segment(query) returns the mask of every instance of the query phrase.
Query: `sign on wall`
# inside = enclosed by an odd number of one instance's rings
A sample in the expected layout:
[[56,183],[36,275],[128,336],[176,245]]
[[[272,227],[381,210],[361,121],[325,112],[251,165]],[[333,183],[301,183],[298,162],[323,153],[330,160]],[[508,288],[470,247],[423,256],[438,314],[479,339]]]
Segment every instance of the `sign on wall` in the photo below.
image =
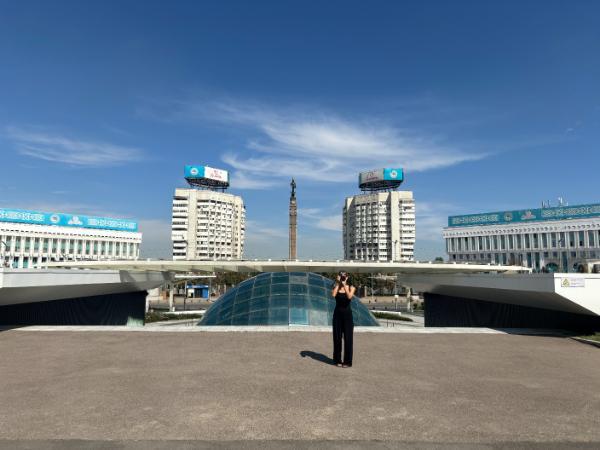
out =
[[30,224],[47,225],[100,229],[135,232],[139,229],[137,222],[131,220],[77,215],[54,213],[32,211],[15,209],[8,209],[0,208],[0,222],[25,223]]
[[558,207],[496,212],[448,217],[448,226],[451,227],[499,224],[531,222],[557,220],[600,217],[600,204],[592,204],[588,205],[582,205]]

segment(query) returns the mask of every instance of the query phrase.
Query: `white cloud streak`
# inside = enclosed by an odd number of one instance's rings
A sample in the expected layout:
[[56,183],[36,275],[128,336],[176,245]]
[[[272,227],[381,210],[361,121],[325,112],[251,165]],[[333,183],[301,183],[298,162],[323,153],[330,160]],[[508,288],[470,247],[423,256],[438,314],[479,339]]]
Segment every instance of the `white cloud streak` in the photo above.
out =
[[246,220],[245,226],[246,230],[246,236],[251,236],[255,239],[259,239],[264,240],[264,239],[281,238],[287,238],[288,234],[287,229],[279,228],[275,228],[271,226],[265,225],[264,223],[252,220]]
[[5,136],[13,142],[20,154],[41,160],[81,167],[102,167],[120,165],[130,162],[137,161],[142,158],[143,152],[136,148],[121,146],[103,142],[76,139],[48,133],[28,130],[11,126],[5,128]]
[[461,209],[450,204],[440,203],[435,203],[416,200],[416,225],[417,241],[424,240],[443,242],[442,235],[442,230],[448,223],[447,219],[449,215],[456,214]]
[[236,189],[255,190],[268,189],[278,184],[275,181],[267,179],[263,177],[249,175],[244,172],[237,171],[232,174],[230,184]]
[[334,212],[328,212],[319,208],[302,208],[298,210],[298,214],[301,218],[305,218],[309,220],[309,224],[317,228],[332,231],[342,232],[342,220],[341,209]]
[[[355,180],[359,171],[388,166],[400,166],[409,171],[426,171],[484,158],[485,154],[462,151],[442,143],[439,139],[419,135],[406,129],[399,129],[374,120],[351,120],[317,110],[303,110],[299,109],[279,110],[258,104],[247,104],[230,101],[209,101],[205,102],[180,102],[176,104],[175,118],[191,120],[212,121],[249,128],[253,137],[246,142],[246,149],[254,153],[225,152],[222,158],[224,162],[234,168],[242,183],[255,178],[295,178],[326,182],[346,182]],[[255,188],[269,187],[261,183],[256,183]]]

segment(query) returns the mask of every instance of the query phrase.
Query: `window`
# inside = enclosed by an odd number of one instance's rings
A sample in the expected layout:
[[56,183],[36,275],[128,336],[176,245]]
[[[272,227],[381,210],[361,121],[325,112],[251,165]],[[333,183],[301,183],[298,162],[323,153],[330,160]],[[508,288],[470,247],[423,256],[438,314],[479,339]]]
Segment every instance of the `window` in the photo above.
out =
[[580,231],[578,234],[579,242],[579,247],[583,247],[585,246],[584,239],[584,231]]
[[515,247],[517,249],[521,249],[522,247],[522,243],[521,245],[522,239],[521,241],[521,236],[520,234],[515,236],[516,240]]
[[595,247],[597,246],[595,242],[595,235],[594,231],[590,230],[589,232],[588,230],[588,235],[589,247]]
[[533,248],[538,248],[539,246],[538,238],[538,234],[536,233],[534,233],[533,236]]
[[552,248],[556,248],[557,247],[558,233],[552,233],[550,234],[551,238],[551,246]]
[[548,246],[548,235],[547,233],[543,233],[542,236],[542,246],[543,248],[547,248]]
[[501,250],[505,250],[506,248],[506,244],[505,242],[506,238],[503,234],[501,237],[500,235],[500,240]]
[[559,234],[559,238],[558,243],[559,243],[559,247],[563,248],[566,247],[566,236],[565,232],[561,232],[557,234]]
[[575,246],[575,233],[573,232],[569,232],[569,247],[572,248]]
[[530,236],[531,235],[527,234],[525,236],[525,248],[528,249],[530,248],[531,244],[530,240]]

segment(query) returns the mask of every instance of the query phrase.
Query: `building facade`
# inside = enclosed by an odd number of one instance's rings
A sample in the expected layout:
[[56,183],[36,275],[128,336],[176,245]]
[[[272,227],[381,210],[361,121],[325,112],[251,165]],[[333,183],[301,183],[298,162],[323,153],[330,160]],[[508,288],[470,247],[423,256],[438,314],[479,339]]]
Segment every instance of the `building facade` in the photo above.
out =
[[518,211],[508,211],[448,217],[448,227],[444,228],[443,235],[450,261],[525,265],[537,271],[564,272],[574,272],[587,261],[600,258],[600,204],[552,207]]
[[172,228],[173,260],[203,260],[242,259],[244,249],[245,227],[245,208],[242,197],[222,192],[189,188],[177,188],[174,193],[172,208]]
[[4,267],[20,268],[39,267],[47,262],[60,261],[111,260],[137,260],[143,235],[137,231],[138,227],[137,222],[128,220],[55,213],[7,209],[0,209],[0,261]]
[[348,260],[377,261],[414,261],[414,249],[416,233],[415,214],[415,203],[412,191],[388,191],[357,195],[346,198],[343,210],[343,230],[344,258]]

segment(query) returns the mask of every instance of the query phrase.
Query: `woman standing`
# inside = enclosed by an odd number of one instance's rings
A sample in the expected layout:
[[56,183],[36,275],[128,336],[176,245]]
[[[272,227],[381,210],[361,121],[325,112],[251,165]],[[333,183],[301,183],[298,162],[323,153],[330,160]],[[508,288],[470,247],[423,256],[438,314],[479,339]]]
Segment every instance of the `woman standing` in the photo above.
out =
[[[355,293],[356,289],[351,283],[346,272],[340,272],[332,291],[332,296],[335,298],[336,306],[334,310],[332,323],[333,327],[333,358],[337,367],[352,367],[353,342],[353,330],[354,326],[352,316],[351,301]],[[344,341],[344,355],[343,362],[341,357],[342,343],[342,336]]]

